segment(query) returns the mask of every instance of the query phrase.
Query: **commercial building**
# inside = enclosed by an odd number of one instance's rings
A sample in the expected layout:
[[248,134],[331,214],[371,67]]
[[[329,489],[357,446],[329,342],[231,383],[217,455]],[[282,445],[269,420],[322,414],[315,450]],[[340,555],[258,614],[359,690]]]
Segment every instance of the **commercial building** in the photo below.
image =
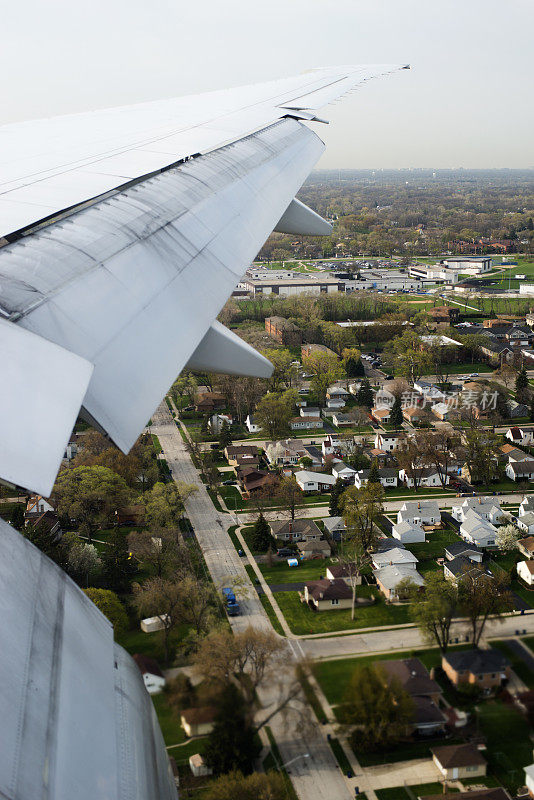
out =
[[459,269],[448,268],[442,265],[427,265],[418,264],[412,265],[408,268],[410,276],[425,282],[438,283],[453,285],[457,283],[458,279]]
[[441,260],[440,264],[444,265],[448,268],[456,269],[463,274],[476,275],[490,271],[492,267],[492,260],[491,256],[460,256],[458,257],[451,257]]
[[265,318],[265,329],[268,335],[285,346],[289,347],[300,346],[302,343],[302,332],[298,327],[285,318],[277,316]]
[[309,294],[316,295],[324,293],[328,293],[345,292],[345,281],[341,281],[337,279],[325,276],[308,278],[304,275],[300,278],[296,278],[277,280],[270,277],[263,279],[251,279],[247,277],[243,278],[241,282],[244,288],[254,297],[261,295],[271,295],[290,296],[302,294]]

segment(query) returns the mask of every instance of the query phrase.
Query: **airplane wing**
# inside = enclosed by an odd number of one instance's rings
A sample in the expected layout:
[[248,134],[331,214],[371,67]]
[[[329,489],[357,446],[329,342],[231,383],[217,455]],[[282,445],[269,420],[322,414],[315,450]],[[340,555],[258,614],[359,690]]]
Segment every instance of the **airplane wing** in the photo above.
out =
[[200,95],[4,126],[0,131],[0,337],[5,355],[4,390],[0,395],[0,477],[49,496],[75,419],[80,411],[127,453],[177,374],[185,367],[265,377],[271,373],[271,363],[214,320],[266,238],[274,230],[298,234],[327,235],[331,226],[294,198],[325,146],[307,124],[320,120],[315,111],[369,80],[406,67],[384,65],[319,69],[297,77]]

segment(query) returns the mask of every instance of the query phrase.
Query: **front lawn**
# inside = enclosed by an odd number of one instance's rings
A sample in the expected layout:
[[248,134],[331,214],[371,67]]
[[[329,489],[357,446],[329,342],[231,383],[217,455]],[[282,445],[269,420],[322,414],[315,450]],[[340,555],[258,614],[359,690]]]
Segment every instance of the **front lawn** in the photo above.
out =
[[278,584],[318,580],[321,576],[325,576],[327,566],[333,561],[330,559],[316,559],[305,561],[299,561],[299,567],[289,567],[287,563],[287,559],[284,560],[271,566],[264,564],[259,565],[262,573],[265,579],[268,584]]
[[532,762],[532,743],[530,737],[531,733],[529,725],[526,719],[518,710],[497,700],[484,702],[478,706],[478,717],[481,732],[486,739],[487,745],[486,757],[489,763],[489,769],[509,791],[515,792],[519,786],[524,785],[524,773],[523,768]]
[[168,702],[166,693],[162,693],[151,696],[161,729],[166,746],[171,746],[185,742],[187,737],[180,723],[180,719],[177,712],[172,709]]
[[369,597],[373,593],[377,599],[374,605],[356,608],[355,619],[351,620],[351,609],[335,609],[327,611],[312,611],[306,604],[301,603],[297,592],[277,592],[276,600],[293,633],[300,635],[334,632],[371,627],[392,626],[410,622],[409,605],[389,605],[384,602],[376,586],[363,586],[357,588],[357,595]]
[[426,533],[426,543],[421,543],[407,544],[405,548],[409,550],[421,561],[430,560],[444,556],[444,547],[455,542],[463,541],[456,531],[451,528],[442,529]]

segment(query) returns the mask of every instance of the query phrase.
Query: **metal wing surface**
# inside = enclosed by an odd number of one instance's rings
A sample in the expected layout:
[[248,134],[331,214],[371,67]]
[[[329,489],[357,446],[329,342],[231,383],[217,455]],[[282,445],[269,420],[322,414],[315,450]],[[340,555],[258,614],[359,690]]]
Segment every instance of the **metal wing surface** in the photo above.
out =
[[[0,440],[17,440],[8,448],[0,448],[0,475],[45,495],[50,493],[74,419],[80,409],[124,451],[129,450],[168,387],[184,366],[264,377],[270,374],[271,364],[214,320],[271,230],[326,236],[331,226],[294,198],[325,146],[306,123],[317,118],[314,111],[369,79],[402,68],[386,65],[377,67],[346,67],[318,70],[295,78],[202,95],[6,126],[0,129],[0,330],[0,341],[12,341],[11,380],[0,395]],[[28,397],[36,389],[31,370],[38,339],[40,364],[48,369],[40,403]],[[47,430],[47,446],[34,449],[35,429]],[[25,425],[30,413],[34,428]]]

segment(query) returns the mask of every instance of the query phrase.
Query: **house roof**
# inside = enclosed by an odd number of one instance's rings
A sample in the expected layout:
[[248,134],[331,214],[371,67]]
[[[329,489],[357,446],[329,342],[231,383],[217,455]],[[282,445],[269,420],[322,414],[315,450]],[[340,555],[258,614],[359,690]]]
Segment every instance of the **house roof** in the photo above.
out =
[[530,511],[527,511],[527,512],[520,516],[519,519],[522,523],[528,526],[534,525],[534,512]]
[[[378,467],[378,473],[380,478],[385,478],[398,477],[398,469],[390,467]],[[370,468],[366,468],[358,471],[358,475],[359,474],[363,480],[369,477],[370,472]]]
[[357,570],[355,570],[356,565],[354,561],[350,565],[338,563],[339,564],[332,564],[327,567],[327,571],[336,579],[354,576],[357,574]]
[[335,516],[333,517],[325,518],[322,520],[325,527],[328,531],[332,532],[336,530],[345,530],[345,524],[343,518],[340,516]]
[[394,524],[392,530],[396,533],[400,535],[410,532],[414,532],[424,536],[425,534],[423,530],[419,525],[405,521],[406,522],[402,522]]
[[320,537],[321,535],[321,531],[313,520],[305,519],[295,519],[293,520],[275,520],[270,523],[271,530],[274,536],[278,537],[281,535],[290,533],[304,535],[314,535]]
[[424,579],[415,569],[402,565],[389,565],[372,571],[377,581],[388,591],[395,589],[398,584],[406,578],[409,578],[412,582],[418,586],[424,586]]
[[510,665],[509,660],[499,651],[490,648],[488,649],[474,649],[463,651],[448,651],[442,658],[456,671],[468,671],[475,674],[494,673]]
[[377,417],[382,418],[390,416],[391,412],[391,409],[385,408],[373,408],[371,412],[373,416]]
[[418,658],[406,658],[408,659],[388,660],[377,662],[384,670],[390,679],[397,678],[400,682],[403,688],[412,696],[418,696],[441,694],[442,690],[438,683],[431,678],[426,668]]
[[134,654],[133,658],[140,670],[142,674],[151,674],[163,678],[164,676],[156,660],[143,654]]
[[530,474],[530,473],[534,472],[534,460],[530,459],[526,459],[516,462],[509,462],[510,467],[516,475]]
[[387,566],[392,563],[407,564],[414,564],[418,563],[418,559],[408,549],[396,547],[386,552],[373,554],[372,559],[378,569],[382,566]]
[[534,560],[525,560],[518,563],[526,564],[525,565],[527,569],[531,575],[534,575]]
[[465,517],[464,521],[461,523],[460,530],[470,534],[479,529],[486,529],[487,533],[492,533],[493,535],[496,531],[496,527],[494,525],[484,518],[472,508],[470,508]]
[[475,545],[468,544],[464,542],[454,542],[450,544],[445,546],[444,549],[445,554],[448,554],[454,557],[463,555],[467,557],[469,553],[478,554],[482,555],[482,550]]
[[518,543],[523,549],[530,553],[534,553],[534,536],[530,536],[526,537],[519,540]]
[[310,551],[323,552],[328,551],[329,553],[331,549],[328,542],[324,540],[309,540],[311,541],[299,542],[297,544],[297,548],[301,551]]
[[375,546],[375,551],[378,553],[384,553],[396,548],[405,549],[405,545],[394,537],[381,537],[376,541]]
[[181,717],[188,725],[195,725],[213,722],[217,712],[216,708],[207,705],[206,707],[185,709],[181,711]]
[[296,479],[304,483],[309,482],[315,482],[327,484],[334,485],[336,481],[336,478],[330,474],[301,470],[294,473]]
[[430,724],[435,723],[437,724],[446,722],[446,717],[430,697],[424,696],[416,696],[412,697],[415,707],[415,711],[414,720],[416,724]]
[[433,748],[431,751],[444,769],[472,766],[485,765],[487,761],[478,749],[478,748],[471,744],[457,744]]
[[456,577],[458,577],[470,572],[477,571],[481,574],[488,574],[485,570],[481,568],[467,557],[464,555],[458,555],[451,560],[444,563],[444,568],[445,568]]
[[523,434],[522,430],[518,427],[516,426],[512,426],[507,433],[511,435],[513,439],[521,439],[523,438]]
[[405,501],[400,510],[410,515],[421,515],[422,511],[429,515],[440,517],[440,510],[437,501]]
[[341,579],[330,580],[325,578],[317,581],[312,581],[305,584],[309,594],[313,599],[317,600],[348,599],[352,599],[352,589]]
[[229,445],[226,449],[228,456],[250,455],[255,456],[259,455],[259,448],[254,445]]

